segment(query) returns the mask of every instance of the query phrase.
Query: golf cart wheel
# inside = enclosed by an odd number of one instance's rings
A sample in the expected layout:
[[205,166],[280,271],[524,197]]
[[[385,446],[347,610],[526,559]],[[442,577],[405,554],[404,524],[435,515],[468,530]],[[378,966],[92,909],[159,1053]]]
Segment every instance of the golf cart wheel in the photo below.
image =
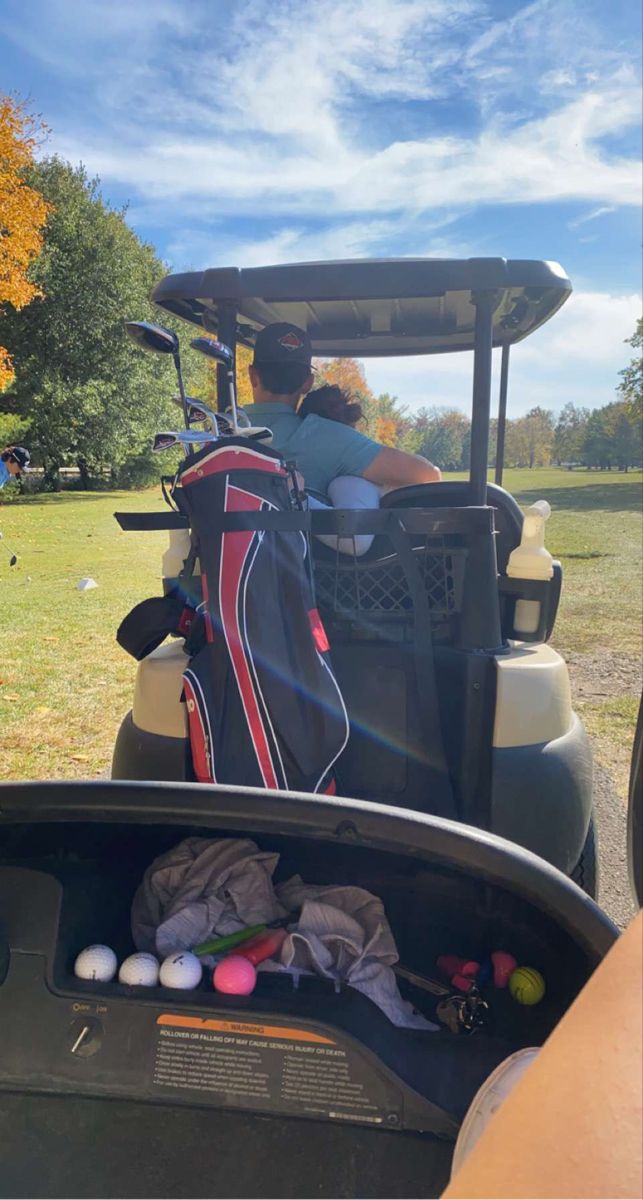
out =
[[583,849],[578,862],[571,874],[571,879],[593,899],[597,899],[598,891],[598,857],[596,831],[594,814],[592,815]]

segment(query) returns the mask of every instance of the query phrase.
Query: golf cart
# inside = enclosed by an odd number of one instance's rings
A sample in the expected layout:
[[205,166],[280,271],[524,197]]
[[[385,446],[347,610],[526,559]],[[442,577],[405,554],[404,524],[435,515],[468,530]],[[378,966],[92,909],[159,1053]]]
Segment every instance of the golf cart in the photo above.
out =
[[[547,555],[545,572],[520,569],[534,543],[542,542],[543,508],[525,516],[512,496],[498,484],[487,484],[492,349],[502,347],[500,445],[503,439],[509,348],[535,331],[559,309],[571,292],[571,284],[557,263],[501,259],[407,260],[299,264],[243,270],[224,268],[167,277],[153,291],[155,303],[217,338],[222,347],[252,346],[258,330],[275,321],[289,321],[307,329],[316,355],[372,357],[474,352],[470,479],[401,489],[384,496],[379,512],[338,510],[299,514],[299,528],[312,538],[315,593],[350,722],[350,739],[334,768],[339,795],[449,819],[500,835],[545,858],[595,896],[597,885],[590,747],[572,708],[567,665],[550,645],[562,582],[561,566]],[[182,637],[158,646],[138,664],[132,709],[123,720],[113,755],[112,779],[182,781],[190,778],[186,710],[182,697],[186,654]],[[171,543],[164,559],[164,593],[202,599],[185,513],[116,514],[125,530],[169,529]],[[376,534],[370,551],[360,558],[332,551],[315,538],[315,534]],[[218,370],[219,410],[228,408],[232,373],[221,358]],[[162,338],[147,330],[139,339],[151,349],[163,350]],[[165,347],[178,356],[176,334]]]

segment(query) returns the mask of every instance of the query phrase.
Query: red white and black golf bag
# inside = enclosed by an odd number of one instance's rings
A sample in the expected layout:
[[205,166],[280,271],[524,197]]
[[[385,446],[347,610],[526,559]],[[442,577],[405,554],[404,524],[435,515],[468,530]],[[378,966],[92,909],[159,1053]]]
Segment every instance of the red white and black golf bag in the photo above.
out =
[[[205,642],[192,657],[183,675],[193,773],[198,781],[328,793],[335,792],[333,766],[348,741],[349,727],[345,706],[331,666],[325,632],[314,603],[308,536],[278,517],[293,510],[291,475],[279,454],[240,436],[215,442],[185,460],[178,477],[182,510],[188,515],[192,531],[193,551],[200,561]],[[269,522],[274,513],[273,528],[256,528]]]

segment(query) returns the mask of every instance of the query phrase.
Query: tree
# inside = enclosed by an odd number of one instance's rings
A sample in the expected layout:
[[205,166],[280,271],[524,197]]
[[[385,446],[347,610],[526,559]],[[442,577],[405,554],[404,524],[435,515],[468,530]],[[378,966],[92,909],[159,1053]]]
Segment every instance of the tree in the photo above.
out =
[[421,448],[428,434],[431,420],[431,411],[423,406],[411,417],[407,419],[400,442],[400,448],[410,453],[421,453]]
[[409,423],[406,406],[400,406],[397,398],[385,393],[373,398],[367,397],[363,405],[367,421],[368,435],[383,445],[394,447],[400,445]]
[[[639,355],[630,362],[629,366],[620,372],[622,380],[617,389],[620,393],[623,401],[627,408],[629,417],[637,422],[641,421],[643,406],[643,356]],[[626,343],[638,350],[643,349],[643,317],[638,320],[636,329],[631,338],[626,339]]]
[[123,322],[128,317],[158,321],[158,313],[148,301],[150,290],[165,271],[151,246],[141,243],[126,223],[123,212],[112,210],[101,198],[97,180],[90,180],[82,167],[75,168],[52,157],[30,168],[29,184],[39,189],[49,207],[43,250],[32,269],[33,280],[42,295],[22,311],[7,315],[6,343],[15,361],[16,378],[5,407],[30,421],[29,443],[53,482],[62,464],[73,460],[79,465],[85,486],[99,469],[110,467],[114,477],[127,463],[151,464],[149,448],[154,430],[174,425],[178,412],[169,399],[177,384],[167,359],[138,350],[124,333]]
[[[196,398],[200,398],[216,411],[218,403],[217,365],[211,360],[198,356],[200,361],[191,363],[190,394]],[[236,397],[238,405],[245,406],[253,404],[253,397],[248,372],[248,367],[252,360],[252,351],[239,343],[236,348]],[[210,336],[212,341],[216,340],[216,334],[209,334],[203,330],[200,336]]]
[[459,470],[463,464],[463,454],[464,442],[470,427],[469,419],[459,410],[447,408],[433,408],[428,411],[428,426],[418,451],[443,470]]
[[312,361],[315,369],[315,387],[325,383],[337,385],[348,394],[361,401],[373,398],[373,394],[366,380],[363,364],[352,358],[339,358],[331,360],[317,359]]
[[552,412],[536,406],[527,413],[524,419],[526,428],[526,436],[529,467],[549,465],[551,459],[551,453],[554,435],[554,418]]
[[558,417],[555,428],[552,450],[552,455],[557,465],[566,464],[571,466],[582,461],[583,448],[589,416],[589,410],[582,408],[577,408],[572,402],[568,402],[563,408]]
[[239,344],[236,349],[236,377],[237,399],[241,406],[253,404],[253,397],[248,372],[248,368],[252,361],[253,354],[251,350]]
[[629,416],[625,404],[616,404],[609,407],[613,410],[610,416],[610,431],[612,438],[615,458],[618,469],[625,472],[638,461],[640,461],[640,452],[633,423]]
[[[44,198],[26,181],[25,172],[33,162],[33,152],[44,126],[28,112],[24,105],[16,102],[8,96],[0,96],[0,314],[8,304],[15,310],[22,309],[41,293],[37,285],[27,276],[28,268],[40,252],[42,245],[42,230],[50,208]],[[11,357],[6,349],[0,346],[0,392],[10,383],[13,377]]]
[[533,467],[549,465],[554,437],[554,418],[552,413],[536,406],[523,417],[507,422],[505,442],[505,461],[508,465]]
[[583,459],[588,466],[603,469],[611,469],[613,458],[613,449],[606,414],[606,408],[593,410],[589,415],[583,447]]
[[6,446],[20,444],[25,441],[29,425],[28,421],[14,414],[0,412],[0,451]]

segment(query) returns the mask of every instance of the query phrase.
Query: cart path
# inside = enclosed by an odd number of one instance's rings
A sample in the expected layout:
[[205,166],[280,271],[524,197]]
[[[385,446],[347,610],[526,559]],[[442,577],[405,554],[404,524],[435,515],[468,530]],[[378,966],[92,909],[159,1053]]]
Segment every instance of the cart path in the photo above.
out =
[[599,853],[599,904],[621,929],[627,925],[636,911],[629,884],[626,843],[626,810],[609,771],[599,763],[594,764],[594,801],[596,809]]
[[640,697],[643,678],[643,672],[641,662],[638,656],[615,652],[607,649],[598,653],[583,653],[576,651],[560,651],[569,668],[574,700],[596,700],[629,696],[636,698]]
[[[634,731],[632,727],[631,736],[614,740],[598,736],[591,737],[594,754],[594,801],[596,810],[599,854],[599,904],[621,929],[628,924],[635,912],[628,874],[626,836],[627,792]],[[582,718],[584,706],[627,697],[637,700],[641,694],[642,671],[639,656],[608,652],[587,654],[561,650],[569,666],[574,704]]]

